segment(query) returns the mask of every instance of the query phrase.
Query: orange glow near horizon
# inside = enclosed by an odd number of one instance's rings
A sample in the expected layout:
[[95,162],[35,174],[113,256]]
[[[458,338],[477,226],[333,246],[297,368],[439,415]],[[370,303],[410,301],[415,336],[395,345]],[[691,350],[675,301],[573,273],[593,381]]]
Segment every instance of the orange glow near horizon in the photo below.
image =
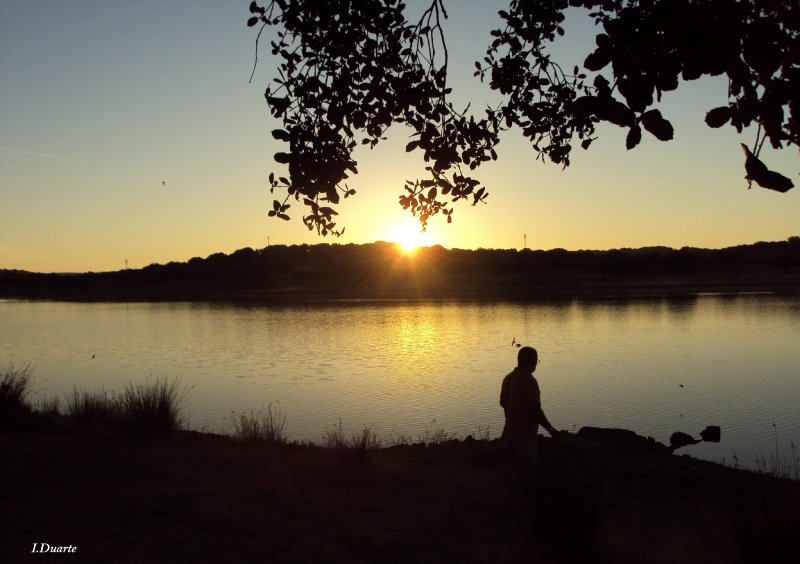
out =
[[395,243],[404,254],[409,255],[413,255],[420,246],[430,246],[436,243],[429,227],[427,231],[423,232],[417,220],[413,218],[408,218],[407,220],[394,224],[387,232],[386,241]]

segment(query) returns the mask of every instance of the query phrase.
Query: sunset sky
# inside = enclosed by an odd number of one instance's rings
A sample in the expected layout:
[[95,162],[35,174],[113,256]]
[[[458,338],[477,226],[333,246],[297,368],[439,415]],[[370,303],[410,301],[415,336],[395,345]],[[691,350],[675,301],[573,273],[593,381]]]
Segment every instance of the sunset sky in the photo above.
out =
[[[319,238],[300,222],[301,205],[293,205],[291,223],[266,217],[272,200],[265,183],[269,172],[286,173],[271,157],[284,146],[269,135],[279,124],[270,117],[262,94],[275,69],[264,48],[251,85],[256,32],[246,27],[249,0],[218,2],[0,0],[0,267],[46,272],[104,271],[138,267],[268,244],[361,243],[393,239],[414,224],[396,202],[405,180],[423,175],[421,154],[403,152],[410,130],[395,126],[384,144],[357,152],[360,174],[350,183],[359,193],[338,208],[347,233],[339,239]],[[427,241],[457,248],[522,248],[524,233],[530,248],[602,249],[653,245],[710,247],[779,240],[800,234],[800,187],[783,195],[756,187],[747,191],[739,142],[752,143],[755,131],[738,136],[731,127],[711,131],[702,121],[707,110],[726,103],[726,81],[718,79],[683,84],[677,92],[667,93],[659,108],[675,127],[675,140],[664,144],[646,133],[640,146],[629,152],[625,150],[625,131],[614,126],[599,128],[599,140],[587,151],[576,148],[569,169],[541,163],[518,132],[507,134],[499,148],[499,159],[476,173],[491,192],[486,206],[457,205],[452,225],[433,219]],[[506,1],[450,0],[446,29],[450,58],[450,81],[460,104],[480,108],[494,97],[472,74],[473,62],[482,58]],[[591,21],[577,13],[570,19],[565,42],[554,47],[555,59],[570,67],[583,59],[594,43]],[[769,166],[799,182],[797,150],[765,151],[761,157]],[[419,14],[428,0],[410,0],[409,14]]]

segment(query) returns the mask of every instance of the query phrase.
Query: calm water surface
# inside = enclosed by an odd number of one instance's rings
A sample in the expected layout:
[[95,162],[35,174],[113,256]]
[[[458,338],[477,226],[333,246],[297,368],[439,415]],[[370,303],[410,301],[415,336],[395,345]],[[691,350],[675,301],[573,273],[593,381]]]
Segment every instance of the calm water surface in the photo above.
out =
[[706,459],[731,461],[735,454],[744,466],[752,466],[756,457],[774,455],[776,439],[782,455],[791,456],[791,443],[800,444],[800,298],[764,296],[706,296],[676,300],[583,301],[521,304],[429,303],[350,303],[321,306],[276,307],[202,303],[76,303],[0,300],[0,364],[32,362],[35,369],[35,397],[63,396],[74,389],[119,391],[129,382],[139,383],[156,376],[177,377],[190,386],[184,405],[189,427],[214,431],[229,430],[231,414],[277,402],[287,415],[286,433],[293,439],[317,439],[340,419],[347,431],[372,425],[381,437],[405,435],[415,439],[435,425],[463,436],[487,428],[493,437],[502,432],[502,412],[498,404],[500,381],[515,364],[516,352],[511,339],[538,348],[541,361],[537,373],[546,414],[557,427],[572,430],[589,425],[627,428],[665,443],[677,429],[696,435],[707,425],[722,426],[722,443],[691,446],[683,451]]

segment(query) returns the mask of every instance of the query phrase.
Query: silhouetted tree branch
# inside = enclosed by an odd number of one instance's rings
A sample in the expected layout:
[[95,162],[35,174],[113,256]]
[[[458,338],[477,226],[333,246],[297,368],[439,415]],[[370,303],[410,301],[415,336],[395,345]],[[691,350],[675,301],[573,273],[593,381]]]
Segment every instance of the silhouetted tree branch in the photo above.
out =
[[[414,130],[405,151],[422,150],[428,178],[406,181],[399,203],[418,218],[423,229],[431,217],[441,212],[451,221],[452,203],[469,199],[474,205],[486,199],[486,188],[469,174],[484,162],[495,159],[501,131],[518,127],[541,159],[568,166],[574,141],[586,150],[594,140],[596,123],[608,122],[627,129],[626,148],[638,146],[645,131],[663,142],[673,139],[673,124],[655,107],[663,93],[677,89],[681,81],[725,74],[729,83],[727,104],[709,110],[704,121],[711,127],[733,126],[739,133],[752,124],[759,126],[752,147],[743,144],[747,182],[784,193],[794,186],[790,179],[768,168],[758,157],[766,139],[776,149],[800,145],[800,3],[790,0],[514,0],[500,13],[506,27],[490,32],[494,38],[483,61],[476,63],[475,75],[504,97],[501,103],[478,117],[452,107],[447,79],[448,55],[442,23],[447,16],[443,0],[434,0],[416,24],[407,21],[399,0],[272,0],[264,6],[251,2],[248,26],[275,27],[271,54],[281,57],[277,76],[264,93],[273,116],[282,120],[283,127],[272,132],[273,137],[288,144],[288,151],[275,154],[275,161],[288,166],[288,177],[269,175],[270,191],[286,190],[286,198],[274,201],[270,215],[288,220],[289,198],[302,201],[308,211],[303,223],[322,234],[338,234],[335,205],[356,192],[345,181],[358,170],[352,152],[360,143],[374,148],[393,123],[404,123]],[[571,7],[586,9],[598,28],[595,50],[587,55],[582,66],[566,73],[547,51],[550,44],[564,32],[565,11]]]

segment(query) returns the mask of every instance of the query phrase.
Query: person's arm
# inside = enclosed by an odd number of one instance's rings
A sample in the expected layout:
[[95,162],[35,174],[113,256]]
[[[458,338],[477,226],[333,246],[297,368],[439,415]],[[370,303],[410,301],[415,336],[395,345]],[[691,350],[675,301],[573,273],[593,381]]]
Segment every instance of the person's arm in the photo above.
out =
[[534,386],[531,387],[532,393],[532,397],[531,399],[533,406],[534,417],[539,424],[546,429],[551,436],[556,437],[559,433],[548,420],[541,407],[540,390],[536,381],[534,378]]
[[542,409],[540,405],[535,411],[535,416],[538,422],[548,431],[551,436],[555,437],[560,434],[552,425],[547,418]]

